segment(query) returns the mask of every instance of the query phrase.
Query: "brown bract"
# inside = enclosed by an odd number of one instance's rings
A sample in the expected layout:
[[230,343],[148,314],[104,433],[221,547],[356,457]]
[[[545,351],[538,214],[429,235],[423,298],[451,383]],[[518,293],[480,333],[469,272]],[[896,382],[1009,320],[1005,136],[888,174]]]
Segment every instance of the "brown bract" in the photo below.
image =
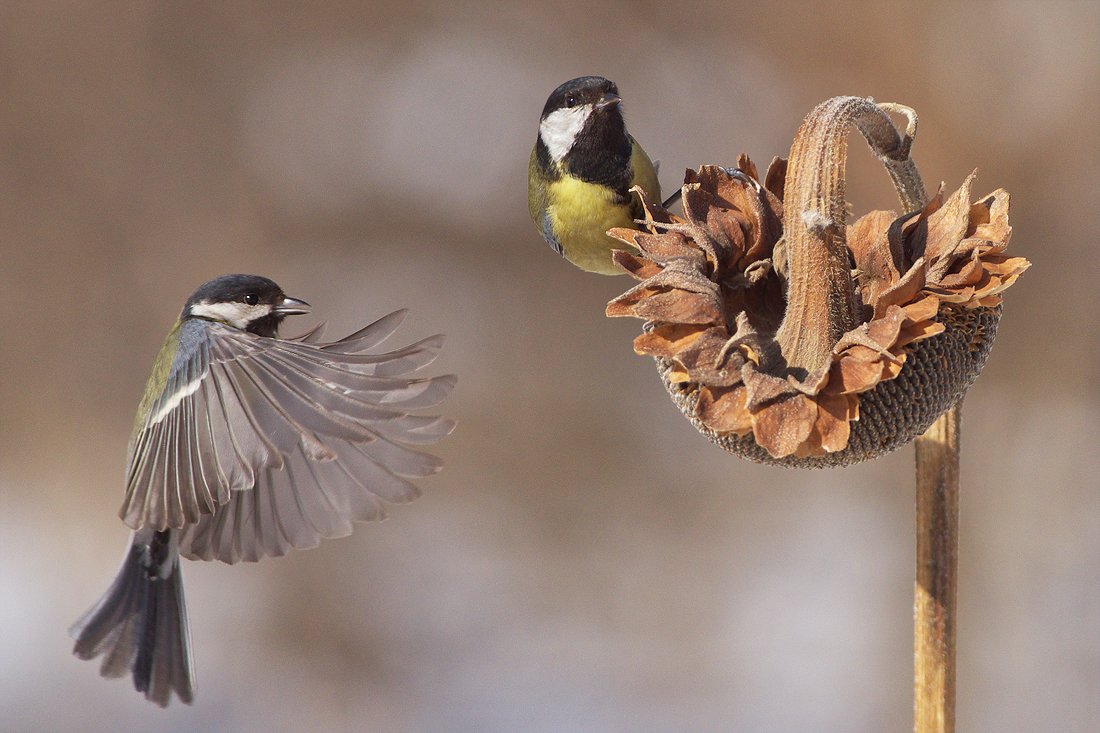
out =
[[945,198],[942,188],[921,211],[899,216],[893,212],[873,211],[846,227],[846,242],[852,266],[852,288],[860,322],[836,342],[827,368],[811,373],[789,367],[774,336],[786,311],[786,263],[783,249],[783,184],[786,161],[774,159],[762,181],[749,158],[742,155],[735,170],[709,166],[687,172],[682,192],[684,216],[676,216],[641,194],[646,212],[641,230],[613,229],[608,234],[637,248],[638,252],[615,251],[614,260],[641,283],[607,304],[606,315],[642,317],[648,325],[634,343],[635,352],[670,362],[669,381],[691,385],[699,391],[695,417],[716,434],[749,435],[774,458],[819,456],[846,448],[852,422],[859,419],[860,395],[902,373],[910,345],[942,333],[941,310],[991,308],[1001,304],[1001,294],[1029,265],[1026,259],[1004,255],[1010,235],[1007,192],[999,189],[971,204],[972,173],[957,191]]

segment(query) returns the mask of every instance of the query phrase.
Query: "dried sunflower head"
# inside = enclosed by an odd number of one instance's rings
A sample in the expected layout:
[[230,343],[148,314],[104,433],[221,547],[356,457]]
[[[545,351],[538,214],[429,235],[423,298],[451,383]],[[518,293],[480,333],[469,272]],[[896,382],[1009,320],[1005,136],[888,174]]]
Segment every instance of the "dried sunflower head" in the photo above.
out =
[[[609,234],[637,248],[637,252],[616,251],[614,260],[641,283],[608,304],[608,316],[635,316],[647,322],[634,344],[636,353],[653,356],[675,402],[698,429],[727,450],[753,460],[806,467],[843,465],[871,458],[897,448],[920,434],[970,386],[987,359],[1000,315],[1001,294],[1030,265],[1025,259],[1004,255],[1010,234],[1007,193],[999,189],[971,204],[972,175],[950,197],[938,192],[921,210],[899,216],[893,212],[872,211],[849,226],[808,206],[784,212],[784,189],[792,188],[785,161],[774,159],[762,181],[752,162],[742,155],[735,169],[707,166],[687,173],[682,192],[684,216],[676,216],[643,196],[646,212],[643,230],[615,229]],[[788,249],[797,245],[783,232],[794,228],[792,220],[840,255],[809,268]],[[824,323],[793,323],[788,312],[816,297],[828,307]],[[825,343],[808,357],[797,346],[817,338]],[[850,312],[847,322],[835,316],[838,302]]]

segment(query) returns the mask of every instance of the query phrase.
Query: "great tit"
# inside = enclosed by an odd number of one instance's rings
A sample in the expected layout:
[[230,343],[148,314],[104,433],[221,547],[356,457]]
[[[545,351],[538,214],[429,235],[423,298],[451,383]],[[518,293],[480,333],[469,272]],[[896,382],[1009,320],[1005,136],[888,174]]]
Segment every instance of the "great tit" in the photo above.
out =
[[660,190],[656,168],[640,145],[627,133],[617,86],[601,76],[585,76],[565,82],[548,97],[542,113],[538,137],[529,161],[529,212],[537,228],[553,249],[582,270],[603,274],[624,274],[612,261],[611,251],[629,246],[607,236],[606,231],[614,227],[636,227],[634,220],[643,216],[640,200],[629,189],[639,185],[652,200],[659,200]]
[[276,334],[284,317],[309,313],[307,302],[287,296],[273,280],[253,275],[225,275],[203,284],[190,296],[157,357],[138,410],[128,450],[125,497],[119,516],[135,532],[119,573],[107,592],[71,629],[76,657],[88,660],[103,654],[101,674],[107,678],[131,674],[135,688],[163,708],[173,695],[190,704],[195,692],[189,634],[179,558],[248,562],[318,545],[321,539],[349,535],[353,522],[384,519],[383,502],[408,502],[420,493],[409,479],[434,474],[442,465],[437,458],[407,446],[438,442],[455,427],[451,419],[407,414],[440,403],[456,382],[452,375],[417,380],[407,375],[433,362],[443,341],[440,335],[385,353],[366,353],[393,333],[406,314],[399,310],[336,342],[320,343],[321,326],[298,338],[280,340]]

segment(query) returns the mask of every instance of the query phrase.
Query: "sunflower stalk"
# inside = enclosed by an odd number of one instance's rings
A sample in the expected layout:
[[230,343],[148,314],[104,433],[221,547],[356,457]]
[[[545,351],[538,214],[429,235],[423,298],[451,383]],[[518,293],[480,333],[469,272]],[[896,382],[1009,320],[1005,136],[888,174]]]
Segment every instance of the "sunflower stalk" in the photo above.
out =
[[[794,143],[784,185],[787,203],[784,213],[788,308],[776,336],[789,369],[809,375],[827,368],[832,351],[843,335],[858,325],[858,304],[851,278],[846,232],[845,168],[849,125],[855,125],[889,173],[905,211],[917,211],[927,204],[927,194],[910,152],[917,128],[917,116],[911,108],[852,97],[836,97],[818,106],[805,120]],[[914,729],[916,733],[950,733],[954,731],[959,472],[960,402],[948,409],[916,442],[916,555],[914,663]],[[905,133],[899,133],[886,113],[900,113],[908,119]]]
[[[952,733],[955,729],[956,675],[956,620],[961,400],[935,421],[931,427],[915,441],[916,463],[916,575],[914,595],[914,733]],[[879,104],[880,116],[865,105],[849,104],[839,106],[837,117],[847,114],[854,116],[857,125],[890,174],[903,208],[913,212],[927,203],[927,195],[915,164],[909,156],[917,125],[917,116],[911,108],[893,104]],[[895,144],[889,132],[894,130],[888,119],[889,131],[878,124],[888,110],[907,116],[907,129]],[[846,132],[845,126],[825,126],[833,136],[833,145],[843,151],[844,139],[836,134]],[[843,162],[840,158],[840,213],[843,217]],[[787,190],[791,190],[789,168]]]
[[952,733],[955,729],[956,609],[958,545],[960,402],[946,412],[921,436],[916,439],[916,556],[914,662],[914,729],[916,733]]

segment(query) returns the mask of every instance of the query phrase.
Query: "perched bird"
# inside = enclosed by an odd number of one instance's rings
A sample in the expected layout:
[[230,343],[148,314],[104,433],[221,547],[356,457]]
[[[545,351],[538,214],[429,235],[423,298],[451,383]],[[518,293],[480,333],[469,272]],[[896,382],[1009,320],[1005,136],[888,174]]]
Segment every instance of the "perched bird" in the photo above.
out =
[[628,246],[607,236],[606,231],[614,227],[636,227],[633,220],[644,216],[640,201],[629,189],[639,185],[653,201],[661,196],[656,167],[638,143],[626,131],[618,89],[613,82],[598,76],[585,76],[565,82],[549,96],[542,112],[538,137],[529,162],[529,212],[537,228],[553,249],[575,265],[585,270],[602,274],[623,274],[611,259],[610,251]]
[[319,343],[321,326],[296,339],[277,339],[278,328],[286,316],[309,313],[308,303],[288,296],[270,279],[250,275],[224,275],[202,285],[189,298],[160,351],[139,406],[129,446],[125,498],[119,515],[133,531],[131,546],[110,589],[72,628],[75,655],[84,660],[103,655],[101,674],[106,677],[132,676],[135,688],[156,704],[166,707],[173,693],[189,704],[194,696],[194,676],[179,557],[235,563],[282,555],[291,549],[315,547],[321,539],[349,535],[353,522],[384,518],[383,502],[405,502],[417,497],[418,489],[407,479],[436,473],[440,460],[405,445],[434,443],[452,431],[455,423],[445,418],[407,414],[440,403],[456,382],[452,375],[418,380],[406,375],[434,361],[443,340],[439,335],[387,353],[365,353],[395,332],[406,312],[397,311],[336,342]]

